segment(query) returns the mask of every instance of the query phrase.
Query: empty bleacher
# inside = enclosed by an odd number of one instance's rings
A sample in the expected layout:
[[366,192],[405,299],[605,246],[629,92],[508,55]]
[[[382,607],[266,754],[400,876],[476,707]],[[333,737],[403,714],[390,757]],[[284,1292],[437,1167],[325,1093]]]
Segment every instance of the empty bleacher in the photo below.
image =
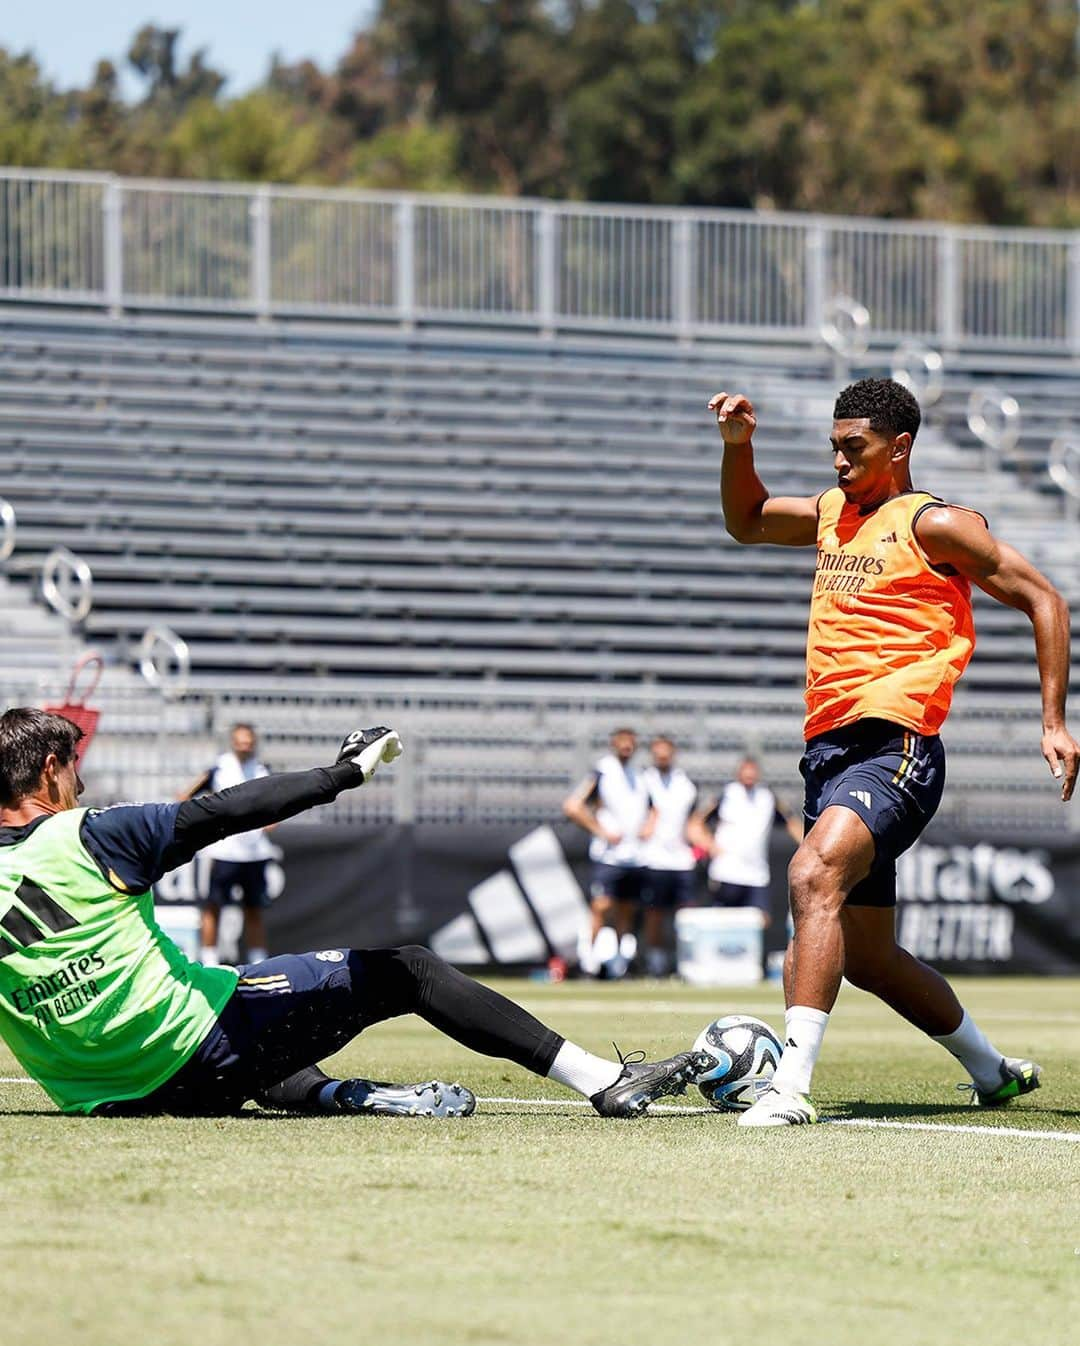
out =
[[[795,792],[792,751],[797,741],[811,553],[738,547],[724,532],[719,502],[717,436],[704,404],[717,385],[737,385],[756,400],[761,471],[774,491],[812,495],[829,482],[828,425],[837,376],[831,358],[806,346],[680,348],[670,344],[457,335],[198,320],[47,316],[27,309],[0,314],[0,446],[6,467],[2,493],[18,511],[18,549],[6,573],[27,592],[47,551],[62,543],[94,570],[94,607],[81,634],[125,668],[145,627],[165,621],[190,645],[194,686],[214,709],[188,716],[184,767],[199,768],[229,716],[250,712],[276,740],[276,765],[306,765],[316,731],[298,723],[298,696],[326,711],[328,687],[373,705],[387,695],[427,743],[421,813],[440,816],[465,805],[496,816],[543,813],[602,738],[602,726],[618,704],[639,708],[642,723],[679,734],[689,746],[688,767],[715,774],[715,757],[752,740],[781,785]],[[991,376],[974,362],[954,370],[917,446],[916,482],[993,514],[998,531],[1024,546],[1079,600],[1073,527],[1033,463],[1080,397],[1069,366],[1017,371],[1004,388],[1020,397],[1036,444],[989,471],[961,415],[971,387]],[[1046,787],[1026,736],[1038,686],[1027,619],[979,599],[979,642],[950,739],[956,810],[988,815]],[[121,677],[113,722],[142,734],[151,712]],[[506,697],[453,712],[438,703],[437,689],[504,688]],[[484,771],[462,772],[460,743],[479,737],[491,725]],[[514,688],[548,711],[518,726],[508,699]],[[144,795],[165,785],[148,754]],[[557,688],[574,689],[560,719]]]
[[[59,541],[89,562],[95,574],[95,608],[86,627],[90,638],[128,643],[152,621],[166,619],[189,641],[198,677],[224,673],[421,676],[790,683],[800,677],[807,555],[738,548],[724,534],[718,497],[716,435],[703,406],[720,373],[700,356],[603,357],[557,346],[499,353],[398,338],[340,341],[335,350],[242,327],[225,339],[141,323],[115,336],[106,322],[68,332],[7,324],[0,335],[0,441],[8,468],[4,489],[18,510],[22,560],[30,565]],[[730,371],[760,404],[759,458],[776,489],[809,495],[827,481],[827,370],[765,371],[772,354]],[[986,489],[978,455],[920,446],[928,477],[947,476],[947,492],[980,505]],[[983,676],[994,685],[1016,654],[1014,617],[985,618]]]

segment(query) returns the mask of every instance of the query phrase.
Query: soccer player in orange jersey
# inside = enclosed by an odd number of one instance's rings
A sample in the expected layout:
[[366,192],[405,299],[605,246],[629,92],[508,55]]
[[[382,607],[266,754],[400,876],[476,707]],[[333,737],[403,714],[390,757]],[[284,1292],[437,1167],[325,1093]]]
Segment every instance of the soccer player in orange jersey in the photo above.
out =
[[921,417],[917,401],[906,388],[889,379],[864,379],[841,391],[834,408],[831,445],[837,485],[812,498],[771,497],[755,470],[751,440],[757,419],[747,397],[722,391],[710,400],[723,439],[722,500],[727,530],[739,543],[818,547],[807,644],[806,747],[800,768],[806,782],[805,837],[789,867],[789,891],[795,933],[785,958],[786,1047],[771,1085],[739,1119],[742,1126],[783,1126],[817,1121],[809,1095],[812,1074],[842,977],[874,994],[952,1053],[970,1073],[973,1097],[984,1106],[997,1106],[1038,1087],[1040,1068],[1032,1062],[1006,1057],[987,1040],[941,975],[897,945],[895,937],[895,859],[915,841],[938,808],[944,783],[945,756],[938,734],[974,647],[971,582],[1000,602],[1023,611],[1032,623],[1042,696],[1042,754],[1061,786],[1061,801],[1071,799],[1080,763],[1080,748],[1065,725],[1069,655],[1069,608],[1049,580],[1016,550],[995,538],[981,515],[913,488],[908,462]]

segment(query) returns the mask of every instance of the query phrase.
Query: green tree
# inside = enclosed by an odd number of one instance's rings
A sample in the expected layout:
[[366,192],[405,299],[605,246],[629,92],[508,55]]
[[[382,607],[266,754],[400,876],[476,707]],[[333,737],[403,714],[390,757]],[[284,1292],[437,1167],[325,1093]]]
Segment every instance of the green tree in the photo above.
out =
[[128,61],[146,82],[146,97],[148,101],[167,100],[181,105],[199,99],[214,99],[226,83],[225,77],[207,65],[206,48],[200,48],[190,56],[185,70],[178,67],[177,46],[181,34],[179,29],[164,29],[149,23],[136,33],[128,52]]
[[161,150],[170,175],[212,179],[232,179],[281,182],[319,181],[321,175],[323,126],[316,120],[303,118],[299,110],[277,91],[260,89],[224,104],[205,97],[190,104],[173,126]]
[[0,162],[15,167],[56,166],[63,164],[64,149],[68,136],[65,101],[45,78],[30,54],[12,55],[0,47]]
[[182,60],[180,30],[148,23],[133,36],[128,59],[142,81],[142,97],[125,103],[112,65],[101,61],[85,88],[62,91],[45,79],[33,58],[0,51],[0,160],[11,165],[103,169],[137,175],[254,179],[480,191],[647,203],[682,203],[1031,224],[1076,225],[1080,218],[1080,153],[1076,7],[1071,0],[775,0],[382,0],[370,23],[355,35],[332,69],[275,59],[261,89],[232,99],[203,48]]
[[416,122],[411,124],[390,126],[356,145],[353,156],[353,180],[356,185],[378,190],[406,190],[440,192],[468,190],[469,185],[459,173],[460,148],[454,129]]
[[601,0],[594,8],[584,11],[573,35],[572,56],[574,76],[566,101],[566,142],[576,194],[592,199],[629,202],[673,202],[682,197],[671,170],[675,158],[678,105],[685,83],[693,72],[693,57],[674,26],[666,21],[643,22],[631,0]]

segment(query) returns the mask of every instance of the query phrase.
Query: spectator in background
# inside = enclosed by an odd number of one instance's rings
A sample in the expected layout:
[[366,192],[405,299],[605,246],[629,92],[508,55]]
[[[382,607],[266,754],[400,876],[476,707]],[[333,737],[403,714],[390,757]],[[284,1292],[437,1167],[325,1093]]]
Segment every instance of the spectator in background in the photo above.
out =
[[[227,837],[205,848],[205,852],[212,860],[207,894],[201,901],[201,962],[207,966],[218,966],[220,961],[218,942],[221,909],[231,900],[234,890],[239,889],[243,906],[243,936],[247,963],[258,963],[268,958],[264,910],[270,903],[266,873],[267,862],[274,855],[267,828],[248,831]],[[255,729],[248,723],[236,723],[231,729],[230,748],[181,798],[185,800],[204,793],[217,793],[229,787],[268,776],[270,770],[256,757],[257,743]]]
[[708,877],[709,889],[714,905],[733,907],[754,906],[763,912],[768,925],[771,921],[769,844],[772,828],[777,822],[784,825],[797,845],[802,839],[802,828],[799,822],[782,807],[771,790],[761,782],[759,764],[748,754],[738,764],[735,779],[724,786],[717,798],[709,800],[693,815],[688,827],[689,840],[709,856]]
[[695,856],[687,835],[688,823],[698,804],[698,789],[683,769],[675,764],[676,748],[671,738],[658,734],[649,745],[653,763],[643,772],[650,801],[650,810],[642,834],[642,858],[644,866],[642,900],[646,971],[652,976],[662,976],[670,971],[673,940],[669,927],[670,915],[676,907],[693,904],[695,897]]
[[[586,975],[624,975],[636,952],[635,928],[642,887],[641,835],[649,810],[649,796],[644,777],[631,763],[638,745],[635,731],[623,727],[612,732],[609,751],[562,804],[564,815],[592,836],[589,851],[592,867],[590,890],[590,918],[579,945],[579,965]],[[611,955],[600,937],[607,926],[613,926],[617,938]]]

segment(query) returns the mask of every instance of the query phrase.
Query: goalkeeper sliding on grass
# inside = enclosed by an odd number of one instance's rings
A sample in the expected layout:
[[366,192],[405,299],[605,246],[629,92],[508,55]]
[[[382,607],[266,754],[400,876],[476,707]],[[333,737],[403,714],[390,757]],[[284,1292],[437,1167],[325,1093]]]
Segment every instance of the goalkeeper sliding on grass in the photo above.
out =
[[469,979],[420,946],[369,950],[337,949],[271,958],[249,968],[210,968],[189,962],[154,922],[151,887],[157,879],[221,837],[282,821],[368,781],[379,764],[392,761],[403,751],[397,733],[383,727],[349,733],[334,765],[256,780],[183,802],[82,809],[74,752],[82,731],[65,719],[34,708],[17,708],[0,715],[0,1034],[20,1063],[65,1113],[219,1115],[234,1112],[252,1098],[267,1107],[329,1112],[461,1116],[473,1112],[476,1098],[464,1087],[437,1083],[394,1085],[360,1079],[332,1080],[314,1066],[373,1023],[412,1012],[478,1053],[505,1058],[580,1093],[604,1116],[637,1116],[657,1097],[681,1092],[703,1065],[692,1052],[654,1063],[609,1062],[568,1042],[505,997]]

